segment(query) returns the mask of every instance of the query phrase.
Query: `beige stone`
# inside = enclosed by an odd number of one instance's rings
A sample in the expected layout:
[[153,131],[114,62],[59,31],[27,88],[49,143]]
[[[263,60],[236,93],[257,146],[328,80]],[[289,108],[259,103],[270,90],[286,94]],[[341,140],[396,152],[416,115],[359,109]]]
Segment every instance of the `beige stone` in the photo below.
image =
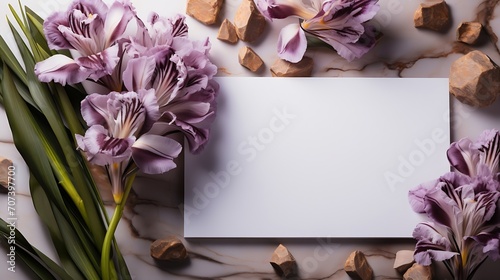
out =
[[457,30],[457,37],[458,41],[460,41],[464,43],[473,45],[473,44],[477,43],[482,31],[482,24],[478,22],[464,22],[462,23],[461,23]]
[[[0,192],[5,192],[8,190],[9,182],[9,177],[13,179],[15,179],[15,177],[11,175],[9,175],[9,167],[13,166],[12,160],[1,157],[0,158]],[[14,180],[10,182],[14,183]]]
[[451,67],[449,79],[449,87],[450,93],[454,95],[458,100],[466,104],[476,107],[484,107],[492,104],[496,99],[500,91],[500,68],[485,54],[477,50],[468,53],[455,61]]
[[314,63],[312,58],[304,56],[302,60],[297,63],[292,63],[285,60],[281,59],[276,60],[270,69],[271,73],[273,77],[307,77],[311,76]]
[[238,55],[239,63],[251,71],[254,72],[258,71],[264,64],[263,60],[260,57],[253,49],[247,46],[243,46],[239,51]]
[[298,272],[296,260],[286,247],[280,244],[275,250],[271,258],[270,264],[271,264],[278,275],[287,278],[297,276]]
[[450,17],[450,13],[449,8],[445,1],[440,1],[442,2],[431,4],[420,4],[420,6],[417,10],[414,15],[414,23],[415,27],[420,28],[424,28],[432,30],[441,32],[446,31],[449,27],[451,22]]
[[403,274],[415,263],[414,256],[414,251],[410,250],[401,250],[396,253],[396,255],[393,267],[398,273]]
[[174,236],[170,236],[163,239],[159,239],[153,242],[150,247],[150,253],[153,258],[157,260],[162,261],[180,262],[184,261],[188,258],[188,254],[186,249],[184,245],[181,240]]
[[234,23],[238,37],[243,41],[248,42],[252,42],[256,40],[263,32],[267,24],[264,17],[257,8],[253,0],[242,0],[242,1],[235,14]]
[[344,266],[345,271],[351,278],[361,280],[369,280],[373,279],[373,271],[368,262],[364,254],[360,251],[353,251],[347,259]]
[[430,266],[425,266],[415,263],[406,271],[403,276],[403,280],[432,280],[432,270]]
[[234,44],[238,42],[238,35],[237,37],[235,26],[228,19],[224,19],[219,29],[217,37],[219,40],[232,44]]
[[186,13],[192,17],[205,24],[210,25],[216,23],[224,0],[188,0],[187,3]]

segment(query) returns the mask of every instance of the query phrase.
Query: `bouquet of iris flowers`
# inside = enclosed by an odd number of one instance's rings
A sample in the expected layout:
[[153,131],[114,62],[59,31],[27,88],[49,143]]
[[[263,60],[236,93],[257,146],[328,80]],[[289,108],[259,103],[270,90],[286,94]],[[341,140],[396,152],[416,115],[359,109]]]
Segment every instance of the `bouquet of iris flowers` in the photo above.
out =
[[[210,44],[208,40],[194,41],[188,38],[188,28],[182,15],[166,19],[152,12],[147,22],[142,21],[129,1],[115,1],[109,6],[100,0],[74,0],[67,9],[49,16],[45,21],[27,7],[21,7],[21,14],[9,6],[18,28],[8,21],[23,60],[17,59],[4,40],[0,36],[0,103],[5,109],[17,148],[28,165],[30,172],[30,190],[35,208],[47,228],[60,260],[59,265],[30,244],[20,232],[16,231],[16,253],[40,279],[127,279],[131,278],[114,236],[137,172],[159,175],[176,167],[174,160],[181,152],[182,145],[173,138],[175,134],[185,135],[190,151],[194,153],[201,151],[208,140],[210,128],[215,116],[215,100],[219,85],[212,79],[218,68],[208,58]],[[110,218],[103,204],[101,183],[110,185],[115,205],[114,214]],[[7,223],[1,220],[0,231],[5,239],[11,232]]]
[[431,221],[418,224],[413,232],[413,236],[417,241],[414,257],[417,262],[423,265],[430,265],[432,260],[443,261],[453,278],[457,280],[471,280],[480,266],[488,257],[496,261],[500,256],[499,248],[500,240],[500,213],[497,209],[500,195],[499,170],[500,148],[500,133],[495,130],[484,131],[476,142],[466,138],[452,144],[448,151],[448,158],[455,171],[446,174],[434,181],[419,186],[409,192],[410,204],[415,212],[427,214]]

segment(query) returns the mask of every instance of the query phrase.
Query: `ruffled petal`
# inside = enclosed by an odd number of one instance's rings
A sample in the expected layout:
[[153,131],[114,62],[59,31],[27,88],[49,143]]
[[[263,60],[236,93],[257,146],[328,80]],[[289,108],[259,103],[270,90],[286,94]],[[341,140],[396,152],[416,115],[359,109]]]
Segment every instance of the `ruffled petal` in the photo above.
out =
[[71,44],[68,41],[59,30],[59,26],[68,26],[68,20],[67,16],[63,13],[54,13],[45,20],[43,24],[45,37],[46,37],[49,48],[56,50],[67,49],[72,48]]
[[95,93],[87,96],[81,103],[81,111],[83,119],[85,120],[88,126],[98,125],[102,125],[102,126],[106,125],[107,121],[111,116],[114,112],[109,112],[108,104],[109,96]]
[[87,159],[92,163],[103,166],[121,162],[130,158],[132,152],[131,147],[135,140],[135,137],[131,137],[123,139],[110,137],[107,130],[102,125],[94,125],[87,130],[84,137],[80,136],[77,139],[78,147],[87,154]]
[[120,49],[118,45],[114,45],[97,54],[84,57],[78,57],[77,61],[79,65],[85,68],[93,70],[89,77],[95,81],[106,75],[111,75],[115,69],[120,59],[119,54],[119,49]]
[[462,220],[461,204],[461,198],[456,192],[454,188],[451,184],[445,183],[440,183],[441,188],[432,189],[424,196],[425,211],[430,218],[441,225],[445,226],[454,230],[457,229],[457,220],[460,221]]
[[36,64],[34,71],[40,81],[47,83],[53,81],[59,83],[63,85],[70,84],[75,84],[83,81],[90,77],[94,72],[96,70],[82,67],[74,60],[68,57],[63,55],[59,54],[52,56],[47,59]]
[[178,142],[170,138],[151,134],[145,134],[138,139],[134,144],[132,148],[132,158],[139,168],[142,171],[147,174],[158,174],[166,172],[176,167],[176,165],[173,160],[180,154],[182,147]]
[[417,213],[425,213],[425,207],[424,198],[427,193],[432,189],[436,187],[437,183],[437,180],[433,180],[433,181],[419,185],[415,188],[409,191],[409,193],[408,197],[411,208]]
[[421,223],[417,225],[413,233],[413,237],[417,240],[414,256],[416,262],[422,265],[430,265],[432,262],[432,260],[441,261],[449,259],[458,254],[459,253],[451,251],[451,244],[449,240],[445,237],[433,223],[427,222],[429,223]]

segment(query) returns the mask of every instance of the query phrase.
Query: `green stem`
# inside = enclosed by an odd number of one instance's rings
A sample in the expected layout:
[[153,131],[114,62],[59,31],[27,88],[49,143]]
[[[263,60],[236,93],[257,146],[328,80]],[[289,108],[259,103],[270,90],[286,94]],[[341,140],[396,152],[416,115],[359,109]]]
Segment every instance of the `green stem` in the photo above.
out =
[[119,222],[121,219],[123,212],[129,193],[130,193],[135,176],[135,174],[133,174],[126,179],[124,195],[120,201],[116,201],[116,207],[107,231],[105,237],[102,249],[101,258],[101,262],[102,280],[110,280],[110,257],[111,245],[113,241],[115,232]]

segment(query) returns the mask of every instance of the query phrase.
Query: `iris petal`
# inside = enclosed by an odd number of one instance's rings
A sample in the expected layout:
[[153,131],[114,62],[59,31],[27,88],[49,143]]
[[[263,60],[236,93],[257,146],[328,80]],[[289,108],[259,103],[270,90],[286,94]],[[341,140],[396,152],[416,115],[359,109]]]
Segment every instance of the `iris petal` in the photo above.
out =
[[290,24],[283,28],[280,33],[278,41],[278,54],[280,58],[284,59],[293,63],[299,62],[302,58],[306,50],[307,46],[307,42],[304,31],[302,29],[299,24]]
[[103,166],[121,162],[130,158],[132,152],[131,147],[135,140],[135,137],[124,138],[124,139],[112,137],[108,135],[108,131],[101,125],[94,125],[87,130],[84,137],[80,136],[77,136],[78,147],[85,152],[89,161],[95,164]]
[[91,94],[86,97],[81,103],[81,111],[83,119],[86,121],[87,125],[91,126],[96,125],[106,125],[107,121],[113,113],[108,111],[108,103],[109,97],[105,95],[97,94]]
[[439,261],[447,260],[458,254],[457,252],[451,252],[451,245],[449,241],[437,228],[433,223],[419,223],[416,227],[413,233],[413,237],[418,240],[416,246],[414,256],[416,262],[423,265],[429,265],[432,263],[432,259]]
[[38,78],[42,82],[49,82],[53,81],[62,85],[78,83],[85,80],[96,70],[82,67],[74,60],[68,57],[63,55],[58,54],[53,56],[52,56],[47,59],[36,64],[34,71]]
[[44,33],[47,39],[48,46],[52,49],[56,50],[67,49],[71,48],[72,46],[59,30],[59,26],[68,26],[68,20],[67,16],[62,13],[54,13],[45,20],[43,25],[44,29]]
[[475,168],[479,159],[478,151],[471,148],[473,143],[470,139],[465,138],[451,144],[447,152],[448,159],[451,165],[460,172],[466,175],[471,175],[475,174]]
[[179,155],[183,147],[176,141],[167,137],[149,134],[145,134],[136,141],[132,147],[132,156],[139,169],[147,174],[158,174],[166,172],[176,167],[176,165],[173,160],[175,158]]
[[75,84],[90,78],[90,79],[97,80],[105,75],[110,74],[116,66],[118,62],[118,46],[113,46],[97,54],[85,57],[80,57],[75,60],[60,54],[52,56],[45,60],[40,62],[35,65],[35,73],[40,81],[45,82],[53,81],[63,85],[70,84]]
[[129,22],[135,15],[132,5],[126,1],[123,3],[115,1],[110,8],[107,14],[106,19],[104,25],[104,33],[106,37],[105,43],[105,47],[108,47],[124,33]]
[[150,88],[151,80],[155,70],[156,65],[155,61],[147,57],[140,57],[132,59],[128,62],[127,67],[123,73],[123,81],[126,88],[131,91],[137,91],[140,89]]

